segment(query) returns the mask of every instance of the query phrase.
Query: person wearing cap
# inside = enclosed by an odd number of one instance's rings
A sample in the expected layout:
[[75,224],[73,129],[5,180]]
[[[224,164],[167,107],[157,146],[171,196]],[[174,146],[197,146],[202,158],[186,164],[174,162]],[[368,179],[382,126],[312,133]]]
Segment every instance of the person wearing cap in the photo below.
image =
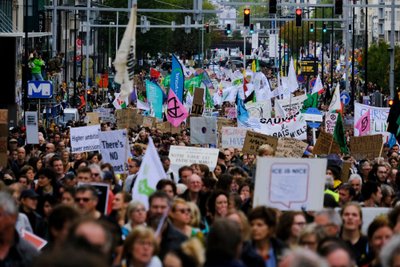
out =
[[13,151],[17,149],[18,145],[18,143],[17,139],[13,138],[11,138],[8,142],[8,149],[9,151]]
[[47,238],[47,227],[45,222],[43,219],[36,210],[37,208],[39,195],[33,190],[31,189],[26,189],[21,192],[20,199],[20,206],[19,211],[27,216],[32,228],[33,232],[37,235],[43,238]]

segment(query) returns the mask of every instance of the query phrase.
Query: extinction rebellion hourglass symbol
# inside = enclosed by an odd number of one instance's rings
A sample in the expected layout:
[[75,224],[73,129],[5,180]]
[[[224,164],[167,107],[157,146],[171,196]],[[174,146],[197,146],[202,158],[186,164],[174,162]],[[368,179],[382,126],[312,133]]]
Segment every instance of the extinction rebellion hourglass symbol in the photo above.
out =
[[[175,119],[184,116],[184,114],[183,112],[179,113],[179,109],[178,100],[177,102],[176,97],[173,97],[168,100],[168,104],[169,108],[168,107],[167,112],[170,117]],[[169,103],[172,102],[172,105]]]

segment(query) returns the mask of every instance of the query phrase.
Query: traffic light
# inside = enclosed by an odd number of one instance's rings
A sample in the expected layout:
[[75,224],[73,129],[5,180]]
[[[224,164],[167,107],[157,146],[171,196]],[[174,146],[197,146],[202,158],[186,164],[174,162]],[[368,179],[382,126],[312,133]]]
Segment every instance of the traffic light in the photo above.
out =
[[231,33],[231,24],[228,23],[226,26],[226,35],[232,34]]
[[209,33],[210,31],[209,24],[205,24],[205,29],[206,33]]
[[254,24],[250,24],[250,33],[253,34],[254,32]]
[[302,9],[298,8],[297,10],[296,8],[296,27],[301,27],[302,23]]
[[244,27],[249,27],[250,25],[250,14],[251,12],[249,8],[245,8],[244,11]]
[[343,0],[335,0],[335,14],[338,15],[342,15],[343,13]]
[[269,0],[269,13],[272,14],[276,14],[277,10],[277,0]]
[[394,102],[393,99],[389,99],[388,102],[389,107],[393,107],[392,106]]
[[312,22],[310,25],[310,32],[313,33],[314,31],[314,25]]
[[323,33],[326,33],[327,32],[327,28],[326,23],[323,23],[323,28],[322,29]]

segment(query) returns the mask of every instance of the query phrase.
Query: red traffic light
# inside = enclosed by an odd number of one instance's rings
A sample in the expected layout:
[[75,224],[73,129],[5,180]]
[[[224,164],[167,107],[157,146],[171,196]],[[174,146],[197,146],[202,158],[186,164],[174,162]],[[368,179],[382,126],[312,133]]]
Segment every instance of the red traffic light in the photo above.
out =
[[298,8],[297,10],[296,8],[296,15],[301,16],[302,14],[302,9]]

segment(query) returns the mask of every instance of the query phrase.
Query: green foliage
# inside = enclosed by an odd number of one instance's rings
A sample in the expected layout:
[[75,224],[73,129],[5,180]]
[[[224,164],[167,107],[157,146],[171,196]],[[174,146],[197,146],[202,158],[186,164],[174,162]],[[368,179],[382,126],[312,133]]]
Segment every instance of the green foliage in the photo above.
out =
[[[390,64],[390,54],[388,50],[391,47],[386,43],[382,41],[376,44],[372,44],[369,48],[368,53],[368,80],[374,83],[383,88],[383,93],[389,93],[389,86]],[[400,48],[398,45],[395,49],[395,87],[400,86],[400,80],[396,78],[396,73],[399,73],[400,69]]]

